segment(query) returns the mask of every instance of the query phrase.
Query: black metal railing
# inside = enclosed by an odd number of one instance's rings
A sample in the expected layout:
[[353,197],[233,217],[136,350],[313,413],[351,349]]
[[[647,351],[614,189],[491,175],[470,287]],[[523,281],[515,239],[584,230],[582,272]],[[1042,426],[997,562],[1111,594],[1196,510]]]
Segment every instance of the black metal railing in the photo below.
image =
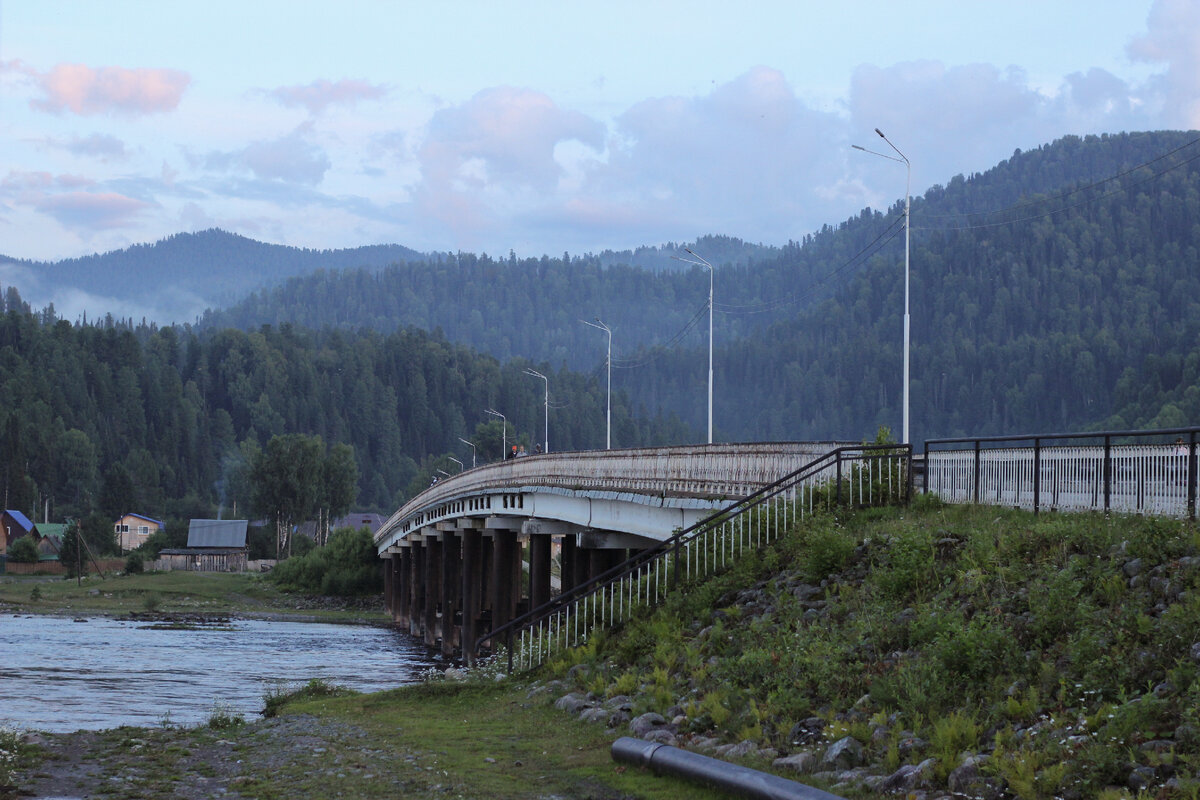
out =
[[724,568],[746,550],[767,544],[796,522],[820,508],[842,505],[882,505],[908,501],[912,488],[912,445],[866,445],[839,447],[747,497],[733,503],[653,547],[640,552],[616,566],[479,638],[473,645],[472,655],[502,642],[507,651],[508,671],[533,669],[556,651],[585,643],[593,630],[620,623],[639,607],[655,604],[682,580],[702,577]]

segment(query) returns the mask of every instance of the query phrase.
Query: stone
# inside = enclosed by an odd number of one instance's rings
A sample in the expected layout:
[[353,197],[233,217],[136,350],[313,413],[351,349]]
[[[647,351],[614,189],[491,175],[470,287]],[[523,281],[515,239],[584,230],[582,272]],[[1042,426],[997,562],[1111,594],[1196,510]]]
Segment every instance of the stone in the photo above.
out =
[[757,754],[758,749],[755,743],[749,740],[746,740],[736,744],[728,744],[717,747],[715,751],[715,755],[720,758],[734,759],[743,758]]
[[961,764],[950,773],[947,779],[947,786],[953,792],[964,794],[974,794],[973,790],[982,778],[980,767],[989,759],[987,755],[972,755],[964,759]]
[[808,744],[820,740],[822,732],[825,726],[825,721],[820,717],[809,717],[793,726],[788,738],[792,745]]
[[634,737],[641,738],[645,738],[646,734],[655,729],[667,726],[667,721],[659,714],[655,712],[648,712],[633,719],[629,724],[629,728]]
[[817,756],[809,752],[800,752],[785,757],[777,758],[772,762],[772,766],[781,769],[787,769],[799,773],[809,773],[816,769],[818,762]]
[[678,742],[677,737],[667,728],[659,728],[650,731],[641,738],[646,741],[671,746],[677,746]]
[[909,764],[903,765],[893,773],[885,778],[879,785],[876,790],[882,792],[908,792],[928,782],[930,776],[936,763],[936,758],[929,758],[915,765]]
[[581,720],[587,722],[607,722],[611,714],[607,709],[596,707],[591,707],[583,710],[579,715]]
[[821,760],[823,766],[839,770],[848,770],[861,765],[864,759],[863,746],[852,737],[846,736],[830,745],[826,750]]
[[1134,558],[1124,563],[1122,569],[1125,575],[1130,578],[1139,575],[1143,571],[1144,563],[1141,558]]
[[555,708],[565,711],[571,714],[577,714],[582,710],[591,706],[591,703],[587,700],[585,696],[576,692],[565,695],[555,702]]
[[1135,792],[1141,792],[1151,787],[1156,776],[1155,770],[1150,767],[1140,766],[1135,768],[1131,771],[1126,784],[1129,789]]

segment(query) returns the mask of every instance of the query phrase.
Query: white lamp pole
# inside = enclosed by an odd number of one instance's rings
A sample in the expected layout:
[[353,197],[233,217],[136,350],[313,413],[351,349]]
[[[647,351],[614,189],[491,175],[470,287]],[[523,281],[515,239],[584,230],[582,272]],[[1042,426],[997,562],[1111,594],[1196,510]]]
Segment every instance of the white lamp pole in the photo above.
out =
[[710,273],[710,289],[708,303],[710,321],[709,342],[708,388],[708,425],[707,435],[709,444],[713,443],[713,322],[714,300],[714,276],[715,270],[712,264],[689,248],[685,247],[684,250],[695,257],[698,261],[671,256],[676,260],[695,265],[707,267]]
[[464,467],[463,463],[456,458],[452,456],[447,456],[448,459],[457,464],[460,468],[460,473],[464,471]]
[[874,131],[895,151],[899,158],[867,149],[857,145],[851,145],[855,149],[906,164],[905,235],[904,315],[903,320],[903,378],[902,443],[909,444],[909,401],[910,379],[910,244],[911,218],[910,214],[911,204],[911,162],[884,134],[878,127]]
[[502,448],[501,461],[505,460],[508,456],[506,433],[506,418],[500,412],[490,409],[485,409],[485,413],[499,417],[502,421]]
[[524,371],[525,374],[542,379],[545,383],[544,410],[544,425],[543,452],[548,453],[550,452],[548,444],[548,377],[535,370],[526,368]]
[[612,346],[612,333],[610,328],[597,318],[595,323],[584,320],[579,320],[585,324],[606,332],[608,336],[608,347],[606,360],[607,368],[607,401],[606,424],[606,449],[611,449],[611,374],[612,358],[611,354]]
[[470,446],[472,450],[472,467],[475,468],[476,464],[476,446],[474,443],[464,439],[458,436],[459,441]]

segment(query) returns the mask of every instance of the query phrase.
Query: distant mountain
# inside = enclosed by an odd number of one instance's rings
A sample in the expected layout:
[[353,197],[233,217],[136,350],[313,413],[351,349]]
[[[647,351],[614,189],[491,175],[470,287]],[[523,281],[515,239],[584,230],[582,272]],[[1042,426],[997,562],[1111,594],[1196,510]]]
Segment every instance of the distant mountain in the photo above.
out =
[[54,262],[40,262],[0,258],[6,283],[17,287],[28,301],[35,305],[55,304],[69,318],[82,309],[92,316],[145,317],[160,323],[193,321],[207,308],[231,303],[252,292],[288,278],[324,269],[378,268],[399,261],[423,258],[421,253],[399,245],[380,245],[338,250],[315,250],[268,244],[217,229],[177,234],[152,244],[141,244],[117,251]]

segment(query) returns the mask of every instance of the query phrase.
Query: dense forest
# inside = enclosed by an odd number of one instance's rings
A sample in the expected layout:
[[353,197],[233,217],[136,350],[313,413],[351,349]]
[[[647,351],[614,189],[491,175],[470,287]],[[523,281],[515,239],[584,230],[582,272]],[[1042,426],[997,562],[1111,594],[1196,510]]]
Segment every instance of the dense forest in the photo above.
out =
[[[544,384],[522,372],[531,365],[550,378],[550,436],[554,451],[602,447],[605,439],[605,393],[597,380],[526,361],[504,363],[416,329],[379,333],[314,332],[287,325],[245,332],[229,329],[199,335],[184,328],[137,325],[107,319],[80,325],[32,311],[9,286],[0,320],[0,388],[6,401],[0,411],[0,473],[9,507],[39,513],[49,499],[53,516],[81,514],[96,507],[109,487],[133,484],[138,512],[162,517],[206,515],[219,503],[247,508],[247,488],[232,479],[242,471],[248,454],[277,434],[304,433],[353,446],[359,477],[358,507],[389,512],[440,469],[458,471],[448,454],[470,467],[472,452],[458,437],[474,442],[480,462],[500,457],[501,421],[484,413],[490,407],[506,415],[509,441],[523,441],[531,449],[543,438]],[[690,433],[678,420],[635,418],[623,393],[613,396],[613,443],[627,445],[689,441]]]
[[[1197,340],[1200,150],[1195,131],[1069,137],[1013,156],[985,173],[950,180],[913,199],[911,438],[1125,425],[1173,424],[1200,419],[1200,387],[1192,390],[1200,365],[1187,366]],[[614,385],[627,390],[636,406],[677,413],[696,428],[703,425],[707,352],[707,269],[683,263],[684,272],[655,272],[593,256],[501,260],[461,253],[431,261],[399,263],[379,271],[329,271],[294,279],[206,318],[206,324],[246,327],[302,320],[321,326],[391,330],[402,324],[431,329],[503,359],[523,356],[588,371],[603,364],[605,338],[578,321],[598,317],[613,329]],[[858,438],[882,425],[900,428],[904,240],[902,200],[884,214],[867,209],[852,219],[748,259],[738,240],[706,236],[692,247],[715,264],[716,425],[723,439]]]
[[[555,450],[603,446],[605,335],[580,321],[600,318],[613,329],[614,445],[697,441],[706,413],[708,269],[670,257],[696,258],[680,244],[618,254],[498,259],[465,253],[403,258],[384,268],[326,268],[259,293],[193,328],[59,320],[50,308],[36,313],[8,288],[0,328],[0,470],[11,504],[27,510],[47,497],[61,513],[86,510],[111,486],[134,483],[144,512],[186,516],[195,505],[246,502],[235,476],[253,448],[282,433],[305,433],[354,446],[361,506],[388,511],[437,472],[471,456],[460,437],[477,442],[481,459],[499,456],[500,422],[484,410],[497,408],[529,447],[541,439],[542,383],[523,372],[531,366],[550,377],[550,438]],[[1200,140],[1194,131],[1068,138],[1012,157],[986,173],[954,179],[915,198],[912,208],[912,440],[954,435],[1187,425],[1200,421]],[[766,248],[719,236],[701,238],[690,249],[716,263],[715,425],[718,440],[867,438],[900,424],[904,217],[902,200],[885,213],[870,210],[781,247]],[[626,263],[625,256],[657,261],[652,269]]]

